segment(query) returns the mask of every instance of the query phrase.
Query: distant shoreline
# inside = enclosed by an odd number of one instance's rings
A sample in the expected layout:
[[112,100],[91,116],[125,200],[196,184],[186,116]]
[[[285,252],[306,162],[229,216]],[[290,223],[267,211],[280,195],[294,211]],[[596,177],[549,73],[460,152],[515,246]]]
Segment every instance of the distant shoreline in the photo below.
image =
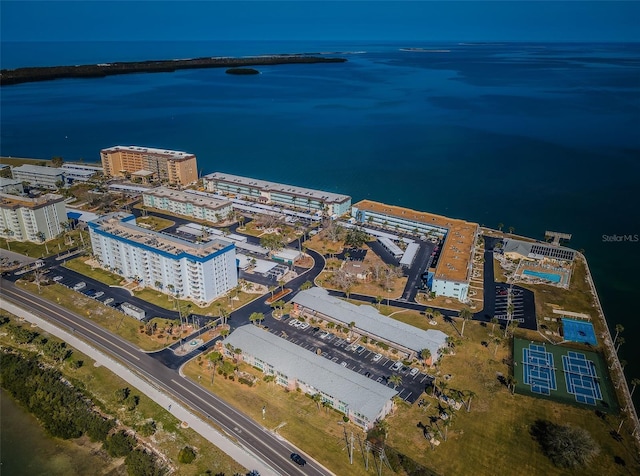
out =
[[113,75],[139,73],[171,72],[183,69],[190,69],[234,67],[265,65],[295,64],[342,63],[348,61],[344,58],[332,58],[293,54],[295,55],[274,55],[238,58],[228,57],[207,57],[188,59],[103,63],[97,64],[42,67],[28,67],[0,70],[0,86],[12,85],[31,82],[70,78],[100,78]]

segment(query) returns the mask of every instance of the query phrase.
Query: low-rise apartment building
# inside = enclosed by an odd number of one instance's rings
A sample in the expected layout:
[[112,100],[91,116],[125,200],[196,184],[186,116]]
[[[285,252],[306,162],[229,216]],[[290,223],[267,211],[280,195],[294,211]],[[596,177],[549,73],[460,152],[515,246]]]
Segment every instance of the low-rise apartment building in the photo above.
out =
[[199,303],[208,303],[237,286],[237,276],[235,247],[232,243],[217,238],[204,243],[194,243],[166,234],[148,230],[137,226],[134,215],[117,212],[99,218],[88,223],[94,255],[102,266],[128,279],[136,280],[143,286],[154,288],[182,298],[194,300]]
[[63,230],[62,223],[67,222],[66,208],[63,196],[55,194],[46,194],[36,198],[32,198],[5,194],[0,194],[0,234],[10,239],[18,241],[26,241],[37,242],[46,241],[59,235]]
[[479,230],[478,224],[458,219],[450,218],[425,212],[421,212],[368,200],[364,200],[352,206],[352,216],[361,224],[375,224],[399,231],[436,237],[444,240],[437,264],[430,272],[431,291],[440,296],[454,297],[463,302],[467,300],[472,269],[472,257]]
[[437,360],[440,355],[440,349],[446,346],[446,334],[437,330],[423,330],[390,318],[379,313],[377,309],[369,305],[356,305],[332,296],[324,288],[314,287],[298,293],[291,301],[294,305],[292,315],[318,319],[350,328],[351,332],[359,336],[365,336],[369,339],[381,342],[398,351],[398,355],[407,359],[420,358],[421,349],[429,349],[433,360]]
[[351,205],[351,196],[305,188],[217,172],[204,176],[204,187],[211,192],[229,193],[268,203],[325,213],[330,216],[336,215],[340,216],[348,212]]
[[65,185],[65,181],[64,170],[60,168],[32,165],[26,164],[11,169],[13,178],[22,182],[27,182],[30,186],[52,190],[57,190],[60,184]]
[[165,187],[158,187],[144,192],[143,197],[143,204],[148,207],[151,207],[181,215],[182,215],[215,223],[226,220],[229,214],[233,212],[233,208],[232,203],[226,200],[221,200],[213,196],[208,196],[170,189]]
[[371,429],[377,420],[383,419],[393,408],[393,398],[398,392],[390,388],[294,344],[253,325],[246,325],[238,328],[227,337],[226,342],[233,349],[243,349],[238,356],[223,346],[222,350],[230,357],[238,357],[247,363],[263,371],[265,375],[274,375],[276,383],[290,390],[300,389],[304,393],[313,395],[319,393],[323,402],[343,413],[353,422],[366,430]]

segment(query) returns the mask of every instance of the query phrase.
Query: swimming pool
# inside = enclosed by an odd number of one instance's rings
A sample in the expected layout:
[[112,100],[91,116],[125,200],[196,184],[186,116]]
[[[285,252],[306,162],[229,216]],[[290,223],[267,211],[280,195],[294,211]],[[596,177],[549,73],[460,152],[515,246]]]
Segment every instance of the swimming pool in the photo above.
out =
[[541,278],[549,281],[555,283],[559,283],[561,280],[561,275],[553,273],[548,273],[529,270],[523,270],[523,274]]

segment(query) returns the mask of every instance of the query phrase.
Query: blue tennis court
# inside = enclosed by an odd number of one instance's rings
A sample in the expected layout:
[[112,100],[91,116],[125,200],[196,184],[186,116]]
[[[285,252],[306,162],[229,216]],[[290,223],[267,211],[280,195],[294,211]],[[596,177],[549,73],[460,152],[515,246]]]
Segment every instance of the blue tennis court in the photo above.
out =
[[547,351],[544,346],[531,343],[528,348],[523,348],[523,376],[524,384],[529,385],[532,392],[544,395],[550,395],[551,391],[557,389],[553,355]]
[[594,362],[587,360],[585,354],[569,351],[566,355],[562,355],[563,367],[565,374],[566,385],[568,393],[574,395],[577,402],[593,405],[596,405],[597,401],[602,400],[602,395]]
[[593,345],[597,345],[597,341],[593,325],[589,322],[574,320],[575,319],[562,318],[564,339],[570,341],[582,343],[587,343]]

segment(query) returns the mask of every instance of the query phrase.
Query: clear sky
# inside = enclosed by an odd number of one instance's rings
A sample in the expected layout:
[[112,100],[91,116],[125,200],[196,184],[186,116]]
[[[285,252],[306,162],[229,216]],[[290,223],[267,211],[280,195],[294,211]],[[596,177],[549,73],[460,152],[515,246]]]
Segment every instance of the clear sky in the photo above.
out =
[[532,41],[640,41],[640,1],[632,0],[620,1],[612,0],[600,1],[578,0],[562,1],[526,0],[487,1],[483,0],[413,1],[308,1],[304,0],[274,1],[263,0],[253,1],[160,1],[156,0],[118,1],[0,0],[0,33],[2,41],[172,40],[377,40]]

